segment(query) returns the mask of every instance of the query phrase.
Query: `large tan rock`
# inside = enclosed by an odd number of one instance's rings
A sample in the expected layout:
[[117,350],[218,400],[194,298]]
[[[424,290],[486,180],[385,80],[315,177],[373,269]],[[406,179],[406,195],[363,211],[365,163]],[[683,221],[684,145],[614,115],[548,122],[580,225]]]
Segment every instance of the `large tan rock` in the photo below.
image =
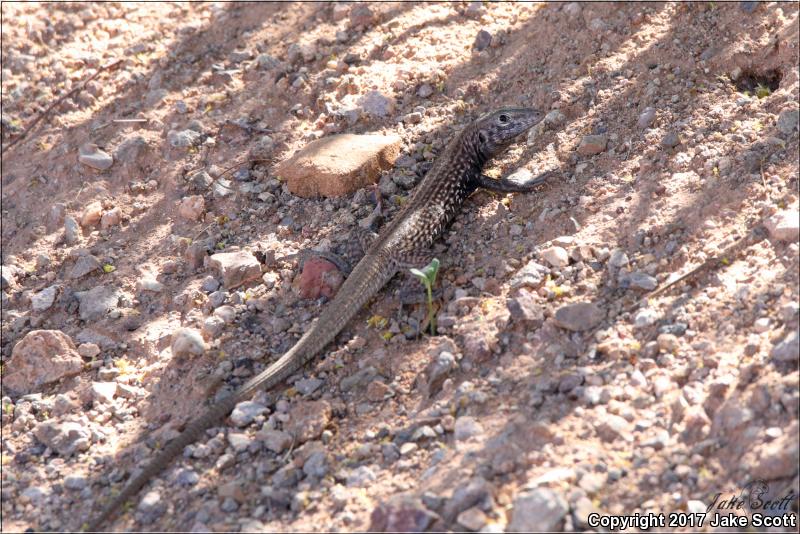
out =
[[377,182],[380,172],[391,167],[399,155],[401,139],[396,136],[341,134],[327,137],[311,142],[293,156],[276,166],[275,173],[286,180],[291,193],[307,198],[319,196],[334,197],[348,194],[368,185]]
[[83,365],[83,361],[70,337],[58,330],[36,330],[30,332],[14,346],[11,358],[4,370],[3,386],[17,394],[27,394],[35,391],[41,386],[81,372]]

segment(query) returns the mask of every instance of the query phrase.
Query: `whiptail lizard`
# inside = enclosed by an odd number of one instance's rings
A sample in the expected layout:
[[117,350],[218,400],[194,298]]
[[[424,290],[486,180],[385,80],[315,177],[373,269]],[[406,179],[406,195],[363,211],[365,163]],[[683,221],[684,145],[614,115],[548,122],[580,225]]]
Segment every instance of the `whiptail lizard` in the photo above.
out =
[[265,370],[247,382],[231,395],[213,405],[202,415],[190,421],[181,434],[171,441],[156,456],[112,501],[106,508],[89,523],[88,530],[95,531],[144,485],[161,471],[203,432],[229,414],[237,404],[260,389],[269,389],[280,383],[317,355],[343,328],[350,320],[402,267],[419,264],[424,252],[442,233],[467,197],[480,187],[501,192],[530,192],[544,180],[541,176],[523,185],[506,179],[492,179],[482,174],[482,169],[489,159],[502,153],[519,135],[538,123],[544,115],[535,109],[508,108],[484,115],[467,126],[453,139],[424,178],[400,213],[379,234],[319,318],[291,349]]

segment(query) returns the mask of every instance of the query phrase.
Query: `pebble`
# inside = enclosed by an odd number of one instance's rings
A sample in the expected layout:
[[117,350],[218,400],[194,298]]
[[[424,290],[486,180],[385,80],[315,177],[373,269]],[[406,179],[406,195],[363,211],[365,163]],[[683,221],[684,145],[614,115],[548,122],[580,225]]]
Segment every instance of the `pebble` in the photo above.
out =
[[514,289],[525,286],[537,287],[543,283],[547,275],[551,272],[549,268],[534,261],[529,261],[526,265],[515,274],[510,281],[511,288]]
[[33,432],[37,439],[51,449],[55,451],[62,457],[68,457],[77,452],[85,451],[90,448],[92,441],[92,434],[90,430],[79,423],[75,422],[64,422],[58,423],[51,420],[39,424],[35,427]]
[[517,322],[540,323],[544,320],[544,312],[542,308],[537,302],[533,294],[521,288],[516,298],[507,299],[507,306],[512,319]]
[[188,148],[200,144],[202,136],[201,133],[191,129],[187,129],[180,131],[170,130],[167,135],[167,140],[172,147],[179,148]]
[[363,465],[351,470],[347,475],[346,480],[346,487],[366,487],[376,480],[376,476],[373,470],[369,466]]
[[429,83],[424,83],[419,87],[417,91],[417,96],[421,97],[426,99],[432,95],[434,91],[433,87]]
[[76,259],[75,263],[69,273],[67,278],[74,279],[79,279],[95,271],[102,269],[102,265],[97,258],[90,254],[82,254]]
[[91,391],[93,400],[105,403],[112,403],[117,390],[117,386],[116,382],[95,382],[97,381],[91,383]]
[[324,382],[322,380],[315,378],[304,378],[294,383],[295,389],[301,394],[305,396],[309,395],[318,389]]
[[83,360],[75,349],[75,345],[70,337],[58,330],[34,330],[29,332],[12,347],[11,358],[6,364],[3,370],[3,387],[24,394],[29,393],[43,385],[48,384],[79,373],[83,367]]
[[770,353],[771,358],[780,362],[797,362],[800,357],[800,331],[796,330],[786,335],[782,340],[773,347]]
[[31,298],[32,310],[36,312],[43,312],[50,308],[53,304],[58,293],[58,285],[52,285],[34,294]]
[[546,532],[562,530],[564,519],[569,509],[568,504],[562,496],[547,488],[538,488],[516,496],[512,504],[511,519],[505,531],[510,532]]
[[64,479],[64,487],[70,490],[77,491],[83,490],[88,484],[87,478],[82,475],[67,475]]
[[473,46],[477,51],[482,51],[489,47],[492,41],[492,34],[482,28],[477,34]]
[[598,435],[606,442],[612,442],[620,438],[629,436],[629,424],[625,419],[617,415],[611,414],[606,414],[601,420],[595,423],[595,429]]
[[487,515],[477,507],[472,507],[460,513],[457,517],[457,522],[468,530],[473,531],[479,531],[487,524]]
[[569,256],[567,252],[564,248],[555,246],[544,249],[540,252],[540,256],[554,267],[558,268],[565,267],[569,264]]
[[652,291],[657,287],[658,283],[656,278],[640,271],[634,271],[636,272],[626,273],[620,275],[620,283],[621,287],[645,291]]
[[589,156],[598,154],[606,150],[608,138],[605,134],[598,134],[596,135],[587,135],[582,138],[578,147],[577,151],[580,155]]
[[237,432],[228,432],[227,438],[228,442],[233,449],[237,453],[247,450],[252,442],[252,438],[245,433]]
[[457,441],[465,441],[470,439],[483,433],[483,427],[474,417],[468,416],[461,416],[455,419],[454,436]]
[[64,221],[65,236],[65,240],[66,244],[71,245],[79,243],[81,238],[80,227],[77,221],[74,217],[70,216],[65,216]]
[[278,455],[291,446],[293,440],[292,437],[289,433],[283,431],[270,429],[263,429],[257,433],[258,439],[262,440],[267,448]]
[[673,148],[677,146],[681,143],[679,136],[676,132],[671,132],[664,136],[664,137],[661,141],[661,145],[666,148]]
[[173,356],[178,357],[183,357],[202,356],[205,352],[207,347],[199,330],[192,328],[181,328],[173,334],[171,345]]
[[763,317],[756,320],[753,324],[753,328],[756,333],[762,333],[766,332],[770,330],[770,319],[767,317]]
[[195,485],[199,482],[200,478],[199,474],[195,471],[187,468],[182,468],[178,473],[176,477],[176,482],[181,486],[191,486]]
[[367,114],[373,117],[381,118],[389,116],[394,112],[395,104],[393,99],[383,94],[380,91],[374,90],[365,94],[358,102],[362,110]]
[[790,135],[797,129],[800,122],[800,110],[796,109],[785,109],[778,116],[777,123],[777,127],[780,132],[786,135]]
[[90,203],[85,207],[81,217],[80,225],[84,228],[89,228],[97,226],[99,224],[102,217],[102,205],[98,200]]
[[644,129],[650,127],[654,121],[656,117],[656,110],[651,107],[647,107],[639,116],[637,123],[637,127]]
[[624,250],[617,248],[610,252],[610,256],[608,258],[608,265],[615,268],[622,268],[627,266],[630,260]]
[[659,316],[658,312],[651,308],[646,307],[641,309],[635,314],[633,323],[635,327],[642,328],[653,325],[658,320]]
[[668,333],[660,333],[657,338],[658,349],[662,352],[673,354],[677,352],[680,346],[678,338],[674,334]]
[[114,161],[111,155],[102,150],[97,145],[90,143],[82,145],[79,149],[79,162],[85,165],[98,170],[107,170],[112,166]]
[[262,404],[252,401],[243,401],[236,405],[230,416],[231,421],[238,427],[245,427],[252,423],[255,418],[267,412],[267,407]]
[[245,251],[237,251],[235,252],[221,253],[213,254],[209,259],[209,266],[216,271],[219,276],[223,281],[223,285],[229,289],[239,286],[247,282],[261,278],[261,265],[257,258],[250,253]]
[[785,241],[797,241],[800,237],[800,210],[796,205],[787,209],[781,210],[765,220],[765,226],[773,239]]
[[197,221],[201,219],[205,209],[205,200],[203,196],[198,195],[183,197],[178,206],[178,214],[183,218],[192,221]]
[[605,318],[605,313],[595,304],[588,302],[578,302],[563,306],[556,311],[554,318],[556,325],[560,327],[571,331],[578,332],[590,329],[599,324]]

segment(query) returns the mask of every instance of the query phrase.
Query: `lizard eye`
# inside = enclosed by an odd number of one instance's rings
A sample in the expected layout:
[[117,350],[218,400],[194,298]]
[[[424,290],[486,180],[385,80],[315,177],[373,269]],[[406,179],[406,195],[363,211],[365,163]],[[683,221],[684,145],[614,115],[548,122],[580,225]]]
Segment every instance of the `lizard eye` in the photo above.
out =
[[499,117],[499,122],[502,124],[508,123],[509,119],[508,115],[504,114],[501,114]]

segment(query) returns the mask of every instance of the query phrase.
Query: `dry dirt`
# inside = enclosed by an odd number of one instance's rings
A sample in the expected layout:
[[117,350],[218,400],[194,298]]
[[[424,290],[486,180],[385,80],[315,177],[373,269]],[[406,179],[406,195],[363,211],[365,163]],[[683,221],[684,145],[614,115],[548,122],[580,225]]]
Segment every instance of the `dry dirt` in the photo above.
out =
[[[587,529],[587,515],[698,511],[763,479],[770,499],[790,496],[786,514],[798,512],[798,395],[798,238],[791,228],[798,209],[798,7],[796,3],[473,4],[269,4],[205,3],[3,4],[2,95],[4,148],[53,101],[112,61],[123,60],[55,108],[19,142],[4,151],[2,167],[2,262],[12,279],[2,294],[2,356],[5,376],[14,346],[32,330],[59,330],[71,338],[85,362],[80,374],[26,393],[4,391],[2,411],[2,530],[75,530],[210,397],[229,391],[288,349],[326,303],[301,299],[294,284],[299,264],[279,258],[310,247],[347,256],[359,224],[370,217],[379,191],[389,220],[426,165],[468,120],[500,106],[534,106],[548,113],[548,120],[489,169],[495,177],[520,170],[557,172],[536,194],[475,193],[433,254],[441,259],[440,336],[419,335],[424,306],[401,304],[399,276],[344,331],[320,359],[275,392],[255,398],[269,410],[241,429],[226,421],[142,491],[113,525],[114,530],[277,531]],[[399,135],[405,163],[382,176],[379,187],[332,199],[305,199],[291,195],[272,168],[311,140],[337,132]],[[221,279],[203,262],[206,245],[216,252],[253,251],[265,277],[227,291],[215,291]],[[603,314],[599,325],[574,332],[556,326],[555,311],[574,302],[594,302]],[[179,359],[170,348],[173,331],[181,326],[215,331],[203,356]],[[547,265],[552,246],[563,247],[572,258],[526,289],[511,287],[515,274],[530,262]],[[59,454],[40,429],[77,424],[90,446]],[[276,453],[264,446],[265,435],[308,423],[308,435]],[[116,289],[114,306],[94,314],[78,293],[102,287]],[[643,302],[650,281],[662,285],[713,258],[721,260],[660,295]],[[89,142],[114,158],[110,168],[100,171],[78,161],[80,148]],[[454,356],[437,389],[427,382],[443,350]],[[203,198],[196,221],[178,212],[180,201],[195,194]],[[786,216],[790,233],[756,233],[760,223]],[[55,285],[53,305],[34,311],[32,297]],[[72,270],[89,255],[102,267],[82,275]],[[66,240],[65,219],[83,220],[88,223]],[[482,29],[492,36],[489,44],[475,42]],[[96,383],[118,383],[112,395]]]

